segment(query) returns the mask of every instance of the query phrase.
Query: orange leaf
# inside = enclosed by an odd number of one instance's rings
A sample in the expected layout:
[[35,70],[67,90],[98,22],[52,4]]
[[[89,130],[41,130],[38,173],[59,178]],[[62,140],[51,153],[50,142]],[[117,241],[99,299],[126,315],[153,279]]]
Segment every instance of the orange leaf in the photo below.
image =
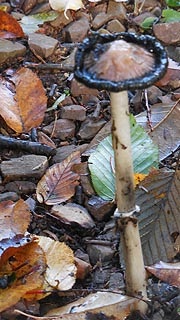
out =
[[16,35],[16,37],[24,37],[24,33],[20,25],[14,17],[7,13],[1,10],[0,11],[0,30],[3,31],[7,31],[12,33]]
[[31,242],[22,247],[8,249],[8,255],[5,251],[6,259],[3,257],[3,264],[1,264],[0,273],[1,281],[4,277],[6,280],[8,276],[9,281],[6,287],[0,289],[0,313],[18,302],[25,295],[27,291],[35,289],[41,287],[44,279],[43,275],[42,275],[46,268],[46,263],[43,251],[39,245],[35,242]]
[[[11,83],[0,77],[0,94],[2,103],[0,105],[0,113],[6,122],[8,126],[18,133],[26,132],[30,131],[33,127],[37,127],[41,124],[43,120],[46,107],[47,100],[43,86],[41,81],[36,74],[29,69],[25,68],[21,68],[13,75]],[[14,84],[13,86],[12,81]]]
[[72,166],[75,164],[80,163],[80,152],[76,151],[69,156],[63,161],[61,163],[57,163],[52,166],[47,170],[45,174],[39,182],[37,186],[37,199],[40,203],[44,202],[48,205],[52,205],[56,204],[61,203],[69,199],[73,196],[75,191],[75,187],[79,184],[78,180],[80,175],[72,171]]
[[12,238],[18,234],[22,235],[26,232],[30,222],[30,213],[28,205],[24,202],[25,201],[21,199],[15,203],[12,201],[6,201],[0,202],[0,241],[3,239],[8,238]]

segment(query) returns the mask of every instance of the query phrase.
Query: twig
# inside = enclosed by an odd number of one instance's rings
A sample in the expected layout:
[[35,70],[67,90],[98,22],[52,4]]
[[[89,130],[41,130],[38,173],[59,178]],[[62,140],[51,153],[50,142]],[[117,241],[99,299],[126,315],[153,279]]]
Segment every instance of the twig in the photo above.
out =
[[39,63],[41,64],[36,63],[26,62],[25,64],[24,62],[24,67],[32,68],[42,70],[56,69],[60,71],[73,72],[74,70],[74,66],[66,65],[61,63],[59,64],[47,63],[43,64]]
[[149,105],[148,100],[147,89],[145,89],[144,94],[145,98],[145,102],[147,113],[148,126],[149,126],[151,132],[153,131],[152,122],[152,116],[151,109]]
[[[174,110],[180,101],[180,98],[179,98],[174,105],[169,111],[164,118],[160,121],[153,127],[153,131],[163,123],[170,115]],[[150,130],[148,133],[149,133],[152,131]]]
[[57,150],[53,148],[44,144],[43,144],[36,142],[29,141],[23,140],[18,140],[14,138],[10,137],[6,137],[2,135],[0,135],[0,147],[5,149],[16,150],[20,150],[28,152],[34,154],[41,155],[45,155],[50,156],[55,155],[56,151]]

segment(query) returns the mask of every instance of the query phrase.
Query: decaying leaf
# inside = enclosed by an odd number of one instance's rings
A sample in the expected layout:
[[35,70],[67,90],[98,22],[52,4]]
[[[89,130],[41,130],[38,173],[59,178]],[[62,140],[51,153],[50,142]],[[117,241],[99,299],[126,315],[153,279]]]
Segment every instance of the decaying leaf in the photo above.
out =
[[139,224],[143,250],[145,263],[146,265],[150,265],[160,260],[167,261],[172,261],[173,257],[180,251],[176,243],[176,235],[180,234],[180,218],[179,214],[180,202],[180,171],[175,172],[165,171],[164,170],[155,175],[155,173],[145,179],[140,185],[140,186],[136,191],[136,202],[140,207],[142,212],[139,217]]
[[76,278],[76,267],[75,265],[73,251],[64,243],[59,242],[51,239],[51,238],[41,236],[37,239],[39,239],[39,244],[43,250],[46,256],[47,266],[45,274],[45,280],[44,287],[46,288],[49,286],[61,290],[67,290],[71,289],[75,282]]
[[45,12],[39,13],[32,15],[23,15],[22,19],[19,22],[25,34],[28,35],[32,33],[37,32],[40,28],[41,24],[42,26],[44,22],[56,20],[55,19],[58,17],[59,13],[54,11],[48,11],[50,12]]
[[162,261],[159,262],[151,266],[145,268],[150,272],[150,273],[154,275],[159,279],[162,281],[178,287],[180,287],[180,264],[179,262],[175,263],[166,263]]
[[[82,319],[80,320],[93,319],[101,319],[101,316],[103,313],[104,319],[107,317],[110,319],[124,320],[130,313],[131,308],[133,308],[133,303],[137,302],[137,299],[122,295],[119,292],[118,294],[110,292],[96,292],[95,294],[91,294],[84,298],[80,298],[80,299],[63,307],[52,310],[46,314],[46,316],[53,317],[54,320],[59,319],[59,317],[64,317],[61,319],[72,320],[77,320]],[[57,318],[54,316],[59,316]]]
[[51,6],[53,10],[60,11],[64,11],[64,13],[67,19],[68,19],[67,15],[66,14],[67,10],[70,9],[75,10],[79,10],[79,9],[84,7],[82,0],[49,0],[50,6]]
[[5,31],[6,31],[13,34],[17,37],[24,37],[24,34],[22,29],[18,22],[13,16],[8,13],[4,12],[5,11],[0,10],[0,30]]
[[18,234],[24,235],[25,231],[26,232],[30,222],[30,211],[28,205],[23,201],[25,200],[20,199],[19,201],[15,202],[9,200],[9,201],[0,202],[0,242],[4,239],[12,238]]
[[[167,104],[161,103],[157,103],[159,104],[154,105],[152,109],[152,123],[153,131],[149,133],[149,134],[153,141],[158,147],[159,151],[159,160],[161,161],[173,152],[179,145],[180,141],[179,136],[180,138],[180,125],[179,127],[180,119],[180,105],[176,103]],[[137,122],[147,130],[149,131],[147,124],[147,116],[146,112],[143,112],[136,117]]]
[[42,123],[44,116],[46,108],[47,98],[41,81],[36,74],[29,69],[25,68],[21,68],[11,77],[11,83],[0,77],[0,93],[2,101],[0,108],[0,114],[4,119],[8,126],[18,133],[27,132],[33,128],[38,126]]
[[79,175],[73,171],[72,166],[75,164],[80,163],[80,152],[76,151],[69,156],[63,161],[61,163],[57,163],[52,166],[47,170],[45,174],[39,182],[37,186],[37,200],[41,203],[45,203],[48,205],[52,205],[64,202],[69,199],[73,196],[75,191],[75,187],[79,184]]
[[39,245],[35,242],[32,242],[18,248],[10,248],[5,251],[2,256],[0,262],[0,312],[12,306],[18,302],[29,290],[32,290],[42,286],[43,280],[44,280],[43,273],[46,267],[46,263],[43,251]]

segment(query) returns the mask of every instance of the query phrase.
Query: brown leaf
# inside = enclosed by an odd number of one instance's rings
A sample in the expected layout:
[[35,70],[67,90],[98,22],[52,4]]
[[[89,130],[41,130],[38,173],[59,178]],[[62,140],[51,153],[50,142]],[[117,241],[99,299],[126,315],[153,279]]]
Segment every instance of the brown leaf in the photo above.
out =
[[66,244],[52,239],[47,237],[39,236],[39,244],[45,253],[47,264],[47,268],[45,274],[45,281],[52,287],[61,290],[67,290],[71,289],[75,282],[76,278],[76,269],[73,252]]
[[165,282],[175,286],[180,287],[180,263],[166,263],[162,261],[159,262],[151,266],[145,268],[150,272],[150,273],[154,275],[159,279]]
[[50,310],[46,315],[45,319],[50,320],[50,316],[54,320],[60,320],[58,319],[69,320],[77,320],[82,319],[80,320],[95,319],[102,319],[102,314],[104,319],[124,320],[130,314],[130,310],[132,310],[137,302],[137,300],[128,296],[122,295],[119,291],[119,294],[111,292],[97,292],[88,295],[88,296],[81,298],[66,305],[55,309]]
[[44,115],[46,108],[47,99],[45,93],[41,80],[29,69],[25,68],[21,68],[13,75],[11,83],[0,77],[0,93],[2,102],[0,106],[0,113],[6,122],[8,126],[18,133],[27,132],[31,130],[31,128],[39,126],[43,122]]
[[3,279],[8,279],[7,287],[0,289],[0,313],[15,304],[30,290],[32,290],[42,286],[43,281],[44,277],[42,275],[46,267],[46,263],[43,251],[39,245],[35,242],[31,242],[22,247],[9,249],[3,254],[1,258],[0,275],[0,285]]
[[0,30],[3,31],[7,31],[16,35],[16,37],[24,37],[24,33],[20,25],[14,17],[7,13],[1,10],[0,11]]
[[19,234],[23,235],[26,231],[30,222],[30,213],[28,205],[24,202],[25,201],[21,199],[15,203],[14,202],[9,200],[9,201],[0,202],[0,241],[3,239],[8,238],[12,238],[18,234]]
[[69,199],[73,196],[75,191],[75,187],[80,183],[78,181],[80,176],[72,171],[72,166],[80,162],[80,152],[76,151],[69,156],[63,161],[61,163],[57,163],[52,166],[47,170],[45,174],[39,182],[37,186],[37,199],[40,203],[44,203],[48,205],[52,205],[61,203]]

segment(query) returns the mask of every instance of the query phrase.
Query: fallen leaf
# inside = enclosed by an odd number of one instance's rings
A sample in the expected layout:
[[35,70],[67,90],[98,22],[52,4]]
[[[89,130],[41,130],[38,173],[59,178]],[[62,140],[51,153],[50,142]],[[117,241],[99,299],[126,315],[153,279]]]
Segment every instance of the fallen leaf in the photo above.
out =
[[77,270],[74,259],[73,251],[64,243],[59,242],[47,237],[40,236],[38,237],[39,241],[39,245],[43,250],[45,254],[47,266],[46,271],[44,276],[45,278],[44,290],[48,286],[55,288],[59,290],[67,290],[71,289],[75,282],[76,278],[76,270]]
[[[35,242],[31,242],[22,247],[16,248],[9,248],[2,256],[0,262],[0,312],[1,312],[14,305],[25,295],[27,291],[35,289],[42,286],[43,280],[44,280],[43,273],[46,267],[46,263],[43,251],[39,245]],[[7,287],[2,288],[2,280],[6,279],[10,282],[7,282]]]
[[6,81],[4,78],[0,78],[0,93],[2,101],[0,108],[0,114],[4,119],[9,127],[13,129],[16,133],[28,132],[33,128],[38,126],[42,123],[44,116],[46,108],[47,98],[41,80],[37,76],[37,75],[27,68],[20,68],[12,77],[10,82]]
[[58,12],[50,11],[49,12],[45,12],[32,15],[23,16],[21,20],[20,19],[20,24],[25,34],[28,35],[35,32],[39,30],[40,28],[39,26],[43,25],[44,22],[52,21],[56,19],[59,15],[59,13]]
[[57,163],[52,166],[47,170],[45,174],[38,183],[37,188],[36,195],[37,193],[37,199],[40,203],[44,203],[48,205],[60,204],[60,203],[64,202],[69,199],[73,196],[75,192],[75,188],[79,183],[79,175],[73,171],[72,166],[75,164],[80,163],[80,151],[75,151],[63,161],[61,163]]
[[168,263],[161,261],[151,266],[146,267],[147,270],[152,274],[162,281],[175,286],[180,287],[180,263]]
[[[153,131],[149,133],[149,134],[153,141],[158,147],[159,151],[159,160],[161,161],[171,154],[179,146],[180,138],[179,140],[180,134],[180,128],[179,124],[180,120],[180,104],[176,102],[170,104],[160,103],[153,105],[151,118],[152,122]],[[149,131],[147,120],[147,112],[143,112],[136,117],[137,122],[147,130]]]
[[6,238],[12,238],[19,234],[22,235],[26,232],[30,222],[30,213],[29,206],[23,201],[25,200],[20,199],[20,200],[16,202],[10,201],[11,200],[7,201],[0,202],[0,241],[1,241]]
[[18,37],[24,37],[24,34],[22,29],[20,25],[14,17],[8,13],[4,12],[5,11],[0,10],[0,30],[2,31],[6,31],[12,33]]
[[[126,296],[119,293],[105,292],[97,292],[92,294],[91,294],[84,298],[81,298],[65,306],[51,310],[45,316],[51,317],[55,320],[57,319],[76,320],[97,319],[101,319],[103,314],[104,319],[109,316],[109,319],[124,320],[130,313],[131,308],[133,308],[133,303],[137,303],[137,299]],[[59,316],[57,318],[54,316]]]

